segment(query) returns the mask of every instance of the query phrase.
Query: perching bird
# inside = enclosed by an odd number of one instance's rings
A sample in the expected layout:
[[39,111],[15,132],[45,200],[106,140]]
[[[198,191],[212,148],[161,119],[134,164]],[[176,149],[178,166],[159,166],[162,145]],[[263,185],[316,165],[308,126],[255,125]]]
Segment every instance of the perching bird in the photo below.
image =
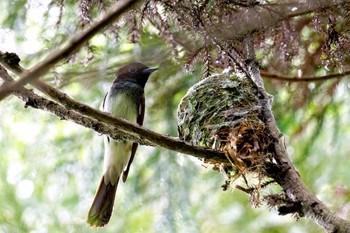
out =
[[[123,183],[126,181],[130,167],[134,157],[138,144],[125,141],[115,141],[106,135],[104,138],[104,165],[103,174],[93,202],[87,217],[88,224],[95,227],[102,227],[108,223],[112,213],[119,178],[122,176]],[[149,76],[158,68],[149,68],[141,63],[133,62],[122,67],[116,72],[116,77],[111,87],[105,96],[102,107],[104,111],[110,113],[119,117],[143,125],[145,107],[144,88]]]

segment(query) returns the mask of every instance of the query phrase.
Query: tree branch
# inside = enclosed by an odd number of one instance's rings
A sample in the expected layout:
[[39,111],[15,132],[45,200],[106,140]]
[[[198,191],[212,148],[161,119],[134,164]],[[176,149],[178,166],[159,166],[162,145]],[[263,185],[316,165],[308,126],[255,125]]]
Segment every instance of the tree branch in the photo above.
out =
[[51,68],[62,59],[66,58],[72,54],[97,33],[120,17],[124,13],[134,6],[139,0],[120,0],[115,7],[108,12],[101,20],[93,24],[87,29],[85,31],[79,32],[70,39],[67,44],[49,54],[44,60],[33,67],[30,72],[24,73],[20,80],[16,82],[6,83],[8,84],[0,86],[0,100],[1,100],[8,96],[11,92],[16,90],[20,87],[37,79],[46,74],[49,70]]
[[[65,120],[69,120],[102,134],[108,135],[115,139],[121,139],[133,141],[145,145],[155,146],[164,148],[181,153],[188,154],[203,160],[215,163],[228,163],[224,154],[218,151],[202,147],[192,145],[182,141],[177,138],[160,134],[144,128],[122,119],[113,116],[107,113],[100,111],[82,103],[76,101],[64,93],[39,80],[32,84],[53,99],[64,105],[64,107],[52,101],[47,100],[23,88],[16,92],[16,95],[26,102],[26,106],[31,106],[52,113]],[[10,64],[4,58],[5,54],[0,51],[0,63],[4,64],[15,73],[20,75],[25,70],[18,64]],[[0,74],[6,84],[14,81],[3,68]]]
[[342,73],[331,74],[323,76],[317,77],[313,76],[311,77],[307,76],[301,77],[290,77],[274,74],[272,74],[266,71],[260,71],[262,76],[265,78],[271,79],[284,81],[291,82],[314,82],[323,81],[331,79],[336,79],[345,77],[349,75],[350,74],[350,70],[349,70]]
[[[350,232],[350,223],[338,217],[333,213],[319,200],[314,196],[301,180],[300,176],[289,157],[281,137],[282,136],[276,124],[272,110],[272,102],[269,94],[265,91],[262,78],[260,74],[257,62],[251,62],[248,64],[252,79],[257,85],[259,92],[264,98],[260,98],[260,104],[263,114],[265,122],[268,127],[269,133],[274,143],[274,152],[273,157],[277,163],[266,164],[266,169],[267,175],[275,180],[283,189],[285,194],[288,199],[287,202],[293,203],[293,207],[289,211],[287,206],[283,209],[279,209],[282,215],[282,210],[288,213],[296,213],[300,216],[307,216],[312,218],[317,221],[320,225],[324,227],[327,232]],[[250,44],[246,43],[248,54],[254,54],[254,47],[251,39]]]

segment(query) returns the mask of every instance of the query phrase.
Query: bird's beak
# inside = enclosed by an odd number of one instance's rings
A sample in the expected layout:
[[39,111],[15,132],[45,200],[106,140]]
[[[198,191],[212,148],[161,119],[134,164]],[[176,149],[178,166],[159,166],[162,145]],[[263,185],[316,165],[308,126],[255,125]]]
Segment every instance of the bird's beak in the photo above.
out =
[[141,72],[144,74],[148,74],[149,75],[155,71],[159,69],[160,68],[148,68],[146,69],[145,69]]

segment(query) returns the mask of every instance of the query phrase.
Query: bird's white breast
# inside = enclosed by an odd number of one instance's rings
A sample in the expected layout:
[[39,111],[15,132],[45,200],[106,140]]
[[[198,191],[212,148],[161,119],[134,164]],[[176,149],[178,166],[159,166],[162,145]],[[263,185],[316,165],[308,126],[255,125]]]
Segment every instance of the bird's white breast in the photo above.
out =
[[[108,140],[106,135],[104,141],[105,146],[104,165],[104,171],[105,183],[112,183],[113,185],[117,182],[127,163],[130,158],[131,152],[132,142],[120,141],[117,142],[112,139]],[[137,122],[138,107],[131,97],[124,93],[120,93],[114,96],[107,96],[104,106],[104,111],[108,112],[119,117],[133,122]]]
[[138,111],[136,103],[133,100],[127,93],[121,93],[114,96],[107,96],[106,101],[104,108],[104,111],[108,112],[121,118],[134,122],[136,122],[137,118]]

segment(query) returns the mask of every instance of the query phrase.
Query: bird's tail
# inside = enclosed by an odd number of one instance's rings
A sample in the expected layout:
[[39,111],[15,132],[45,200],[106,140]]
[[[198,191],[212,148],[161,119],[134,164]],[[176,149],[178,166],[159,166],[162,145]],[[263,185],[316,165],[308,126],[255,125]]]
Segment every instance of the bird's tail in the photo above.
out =
[[104,181],[104,176],[102,176],[99,187],[98,188],[93,202],[88,214],[87,218],[87,222],[90,226],[95,227],[102,227],[108,223],[110,219],[112,212],[119,178],[118,177],[117,182],[115,185],[109,184],[106,185]]

